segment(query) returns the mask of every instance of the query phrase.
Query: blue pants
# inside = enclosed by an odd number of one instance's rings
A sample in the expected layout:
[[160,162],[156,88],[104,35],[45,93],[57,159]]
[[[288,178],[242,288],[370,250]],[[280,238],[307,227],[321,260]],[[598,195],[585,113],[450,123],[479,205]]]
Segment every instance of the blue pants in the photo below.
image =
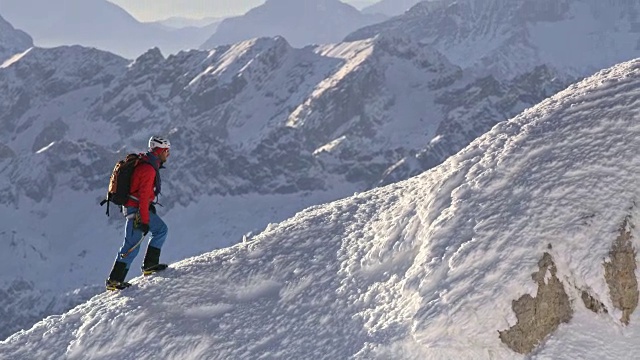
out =
[[[125,208],[125,212],[127,215],[125,227],[125,233],[124,242],[118,253],[116,261],[125,263],[128,270],[131,264],[139,252],[140,248],[143,244],[139,245],[128,254],[126,253],[135,246],[136,246],[143,236],[142,232],[138,229],[133,227],[134,221],[133,216],[128,216],[136,213],[139,209],[131,207],[132,208]],[[164,221],[157,215],[151,212],[150,211],[149,233],[150,231],[149,246],[161,249],[166,239],[168,232],[168,228]],[[127,254],[124,258],[123,254]]]

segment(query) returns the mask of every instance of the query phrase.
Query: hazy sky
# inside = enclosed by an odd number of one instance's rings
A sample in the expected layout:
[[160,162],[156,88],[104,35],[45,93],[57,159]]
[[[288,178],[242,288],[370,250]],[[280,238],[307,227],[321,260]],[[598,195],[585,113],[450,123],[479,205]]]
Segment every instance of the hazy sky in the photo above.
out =
[[[266,0],[107,0],[118,5],[126,10],[136,18],[141,21],[147,21],[160,20],[175,16],[194,18],[213,17],[222,17],[243,14],[250,9],[259,5],[263,4]],[[367,3],[373,4],[378,0],[342,0],[345,2],[357,6]]]

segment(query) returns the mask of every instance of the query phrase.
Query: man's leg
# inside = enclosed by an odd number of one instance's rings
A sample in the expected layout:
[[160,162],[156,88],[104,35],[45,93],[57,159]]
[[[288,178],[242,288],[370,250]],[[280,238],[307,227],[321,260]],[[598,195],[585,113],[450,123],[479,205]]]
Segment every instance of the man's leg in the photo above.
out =
[[165,270],[167,266],[166,264],[160,264],[159,260],[162,247],[167,237],[168,231],[168,227],[160,217],[156,214],[150,212],[150,223],[149,225],[151,236],[142,267],[143,269],[143,273],[147,275],[157,271]]
[[142,232],[138,229],[134,227],[134,218],[127,218],[125,228],[125,235],[124,242],[118,253],[117,257],[116,262],[121,262],[126,264],[126,269],[129,270],[131,264],[139,253],[140,247],[139,243],[143,236]]
[[[132,249],[140,240],[142,233],[133,227],[134,219],[126,218],[124,242],[116,258],[111,272],[106,282],[106,286],[108,290],[114,290],[126,288],[130,285],[124,281],[131,265],[131,264],[139,252],[139,246],[132,250]],[[131,213],[135,213],[134,209],[130,209]]]

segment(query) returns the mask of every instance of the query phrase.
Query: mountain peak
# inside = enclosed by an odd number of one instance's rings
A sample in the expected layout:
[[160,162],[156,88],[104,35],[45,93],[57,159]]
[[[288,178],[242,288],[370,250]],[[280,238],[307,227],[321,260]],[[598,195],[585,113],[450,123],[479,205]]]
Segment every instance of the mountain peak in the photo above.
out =
[[337,0],[324,0],[320,1],[306,0],[268,0],[264,4],[252,9],[242,16],[226,19],[220,24],[215,34],[200,47],[204,49],[210,49],[220,45],[230,44],[257,37],[282,35],[293,47],[303,47],[310,44],[321,44],[338,42],[342,40],[344,36],[358,28],[384,20],[384,16],[363,14],[353,7]]
[[152,63],[156,63],[164,61],[165,59],[162,53],[158,47],[154,47],[148,50],[137,58],[136,59],[134,63],[139,64]]
[[0,66],[3,61],[15,54],[22,52],[33,46],[33,39],[26,33],[16,29],[0,15]]

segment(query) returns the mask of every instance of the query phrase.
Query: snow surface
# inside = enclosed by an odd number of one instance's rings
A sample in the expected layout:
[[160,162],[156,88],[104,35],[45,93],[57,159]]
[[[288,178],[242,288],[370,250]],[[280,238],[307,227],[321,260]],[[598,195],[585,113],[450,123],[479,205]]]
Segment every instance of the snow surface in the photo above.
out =
[[[172,264],[167,272],[133,281],[134,287],[121,292],[101,294],[65,314],[50,317],[0,343],[0,359],[133,359],[142,358],[185,359],[346,359],[625,359],[640,351],[639,314],[632,314],[630,326],[622,326],[610,299],[602,266],[625,218],[637,219],[637,175],[640,171],[640,59],[601,72],[496,127],[442,165],[412,179],[321,206],[310,207],[282,223],[269,225],[265,231],[249,241]],[[516,324],[511,302],[524,294],[535,295],[536,287],[531,278],[544,251],[551,253],[576,314],[528,357],[514,353],[500,342],[497,332]],[[594,314],[583,306],[577,289],[588,289],[610,310],[608,314]],[[631,227],[633,246],[639,248],[639,229]]]

